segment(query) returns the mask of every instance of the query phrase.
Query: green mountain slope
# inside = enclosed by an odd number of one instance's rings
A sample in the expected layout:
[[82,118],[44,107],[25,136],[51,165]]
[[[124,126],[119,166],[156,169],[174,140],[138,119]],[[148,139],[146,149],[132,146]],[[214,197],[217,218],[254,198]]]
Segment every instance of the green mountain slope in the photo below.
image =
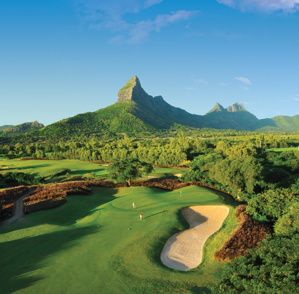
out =
[[220,128],[225,129],[248,130],[253,131],[260,127],[261,123],[255,116],[246,110],[242,103],[240,104],[236,103],[230,106],[225,109],[223,106],[218,103],[217,102],[213,109],[206,114],[204,118],[205,118],[205,123],[209,125],[207,127],[219,129]]
[[201,127],[201,123],[202,117],[198,115],[194,115],[190,114],[184,110],[172,106],[163,100],[162,96],[154,97],[150,96],[143,90],[137,77],[134,77],[127,82],[126,86],[119,91],[118,96],[118,102],[108,107],[96,111],[77,115],[50,125],[39,131],[40,136],[62,136],[67,137],[85,135],[103,135],[108,133],[113,134],[124,132],[134,133],[145,132],[152,132],[158,129],[168,129],[176,124],[180,124],[195,127]]
[[9,136],[14,136],[30,132],[35,131],[40,129],[45,126],[44,125],[35,121],[33,122],[29,122],[14,126],[11,126],[7,128],[0,130],[0,136],[11,137]]
[[9,128],[13,127],[13,125],[2,125],[4,126],[0,126],[0,130],[8,129]]
[[208,127],[213,128],[220,129],[229,129],[244,130],[248,130],[252,131],[259,127],[259,120],[252,114],[248,112],[243,111],[241,112],[213,112],[206,115],[205,116],[206,122],[208,123]]
[[65,137],[80,136],[103,135],[115,133],[128,132],[137,131],[135,132],[153,131],[152,127],[146,124],[135,116],[132,113],[136,106],[132,103],[120,102],[103,109],[101,109],[95,112],[90,112],[76,115],[76,116],[57,122],[46,127],[39,131],[40,136],[49,136],[56,135]]
[[277,116],[273,118],[272,119],[273,122],[275,122],[277,128],[281,129],[279,130],[290,131],[298,131],[299,129],[299,115],[297,115],[292,117],[286,116]]

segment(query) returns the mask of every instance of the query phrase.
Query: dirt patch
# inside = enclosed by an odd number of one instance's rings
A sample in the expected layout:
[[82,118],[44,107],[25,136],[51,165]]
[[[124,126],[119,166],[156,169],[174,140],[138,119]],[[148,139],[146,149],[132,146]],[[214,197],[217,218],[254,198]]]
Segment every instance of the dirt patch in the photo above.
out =
[[169,238],[164,247],[161,254],[161,260],[164,265],[170,268],[185,271],[195,268],[202,262],[202,252],[205,241],[213,234],[218,231],[229,212],[229,208],[225,206],[190,206],[192,207],[182,209],[182,214],[188,222],[190,226],[189,229],[175,234]]

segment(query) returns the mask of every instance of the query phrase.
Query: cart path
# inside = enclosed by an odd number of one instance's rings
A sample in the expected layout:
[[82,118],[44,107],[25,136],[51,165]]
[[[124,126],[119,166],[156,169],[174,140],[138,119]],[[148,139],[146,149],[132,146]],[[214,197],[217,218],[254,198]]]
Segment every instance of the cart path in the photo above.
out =
[[36,188],[31,188],[26,194],[22,196],[18,199],[15,202],[15,206],[14,215],[10,218],[1,223],[0,226],[8,225],[9,224],[17,220],[23,216],[24,214],[24,205],[23,200],[27,197],[35,192]]

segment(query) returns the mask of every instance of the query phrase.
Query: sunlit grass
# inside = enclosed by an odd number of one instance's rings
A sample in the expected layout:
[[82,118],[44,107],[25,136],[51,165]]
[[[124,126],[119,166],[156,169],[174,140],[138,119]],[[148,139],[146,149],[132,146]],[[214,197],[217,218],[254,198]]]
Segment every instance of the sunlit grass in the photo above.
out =
[[[108,165],[82,161],[76,160],[28,160],[22,161],[18,159],[0,159],[0,172],[3,173],[10,171],[15,172],[20,172],[31,173],[37,176],[48,177],[55,177],[55,175],[67,169],[70,176],[78,176],[82,177],[86,174],[90,174],[96,177],[102,178],[108,175]],[[154,178],[169,177],[186,172],[185,169],[170,168],[154,167],[153,172],[144,178]]]
[[[229,196],[201,187],[193,186],[170,192],[157,189],[140,187],[115,189],[96,188],[91,196],[69,196],[66,204],[55,209],[33,213],[6,227],[0,228],[0,253],[1,267],[4,274],[0,275],[1,293],[10,293],[15,291],[21,293],[204,293],[209,285],[215,282],[224,264],[214,261],[213,256],[237,225],[237,221],[233,215],[233,211],[236,205]],[[186,229],[188,225],[179,212],[184,207],[197,204],[202,205],[226,205],[232,209],[221,230],[209,238],[204,247],[203,263],[196,269],[186,272],[181,272],[169,269],[160,263],[160,253],[167,239],[175,232]],[[144,221],[139,220],[139,213],[143,211]],[[138,208],[132,209],[132,201]]]

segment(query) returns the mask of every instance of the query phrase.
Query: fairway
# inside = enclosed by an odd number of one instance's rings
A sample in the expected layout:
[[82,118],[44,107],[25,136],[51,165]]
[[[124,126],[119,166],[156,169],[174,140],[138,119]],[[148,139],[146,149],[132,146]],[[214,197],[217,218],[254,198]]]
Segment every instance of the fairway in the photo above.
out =
[[273,151],[278,152],[293,151],[299,151],[299,147],[288,147],[286,148],[273,148],[265,150],[267,151]]
[[[108,164],[102,164],[90,162],[75,160],[25,160],[23,161],[19,159],[0,159],[0,173],[13,172],[21,172],[34,174],[36,176],[40,176],[45,177],[48,175],[56,173],[66,169],[70,170],[69,175],[72,176],[83,176],[86,174],[92,174],[96,177],[103,177],[108,175]],[[186,169],[171,168],[159,167],[154,167],[153,172],[144,178],[156,178],[169,177],[186,172]],[[64,176],[59,178],[62,179],[66,177]]]
[[[208,293],[206,287],[216,281],[224,264],[213,260],[214,254],[237,226],[237,219],[232,215],[236,205],[229,196],[199,186],[193,186],[170,192],[157,189],[140,187],[115,189],[103,188],[94,188],[92,196],[69,196],[66,204],[55,209],[33,213],[6,227],[0,228],[0,256],[2,273],[0,277],[1,293],[140,293]],[[232,209],[224,222],[222,228],[208,239],[204,247],[202,264],[196,269],[184,273],[166,268],[160,261],[160,255],[165,242],[172,234],[189,227],[180,212],[182,208],[197,204],[204,205],[224,205]],[[142,211],[144,220],[139,221],[139,215]],[[131,208],[134,201],[137,209]]]

